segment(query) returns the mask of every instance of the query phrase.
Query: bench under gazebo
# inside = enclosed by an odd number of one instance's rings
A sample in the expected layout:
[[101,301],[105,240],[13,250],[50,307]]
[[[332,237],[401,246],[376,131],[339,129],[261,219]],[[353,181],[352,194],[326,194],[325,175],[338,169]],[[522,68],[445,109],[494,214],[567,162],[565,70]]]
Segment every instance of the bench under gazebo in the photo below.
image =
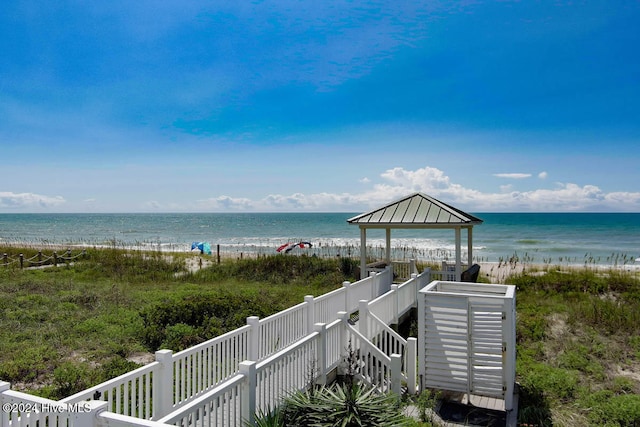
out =
[[[455,234],[455,261],[454,280],[458,281],[462,279],[463,267],[461,253],[462,230],[466,229],[467,245],[467,263],[464,268],[471,267],[473,258],[472,241],[472,226],[482,224],[482,220],[425,194],[418,192],[371,211],[356,216],[347,220],[349,224],[359,225],[361,245],[360,266],[361,278],[367,277],[370,271],[375,271],[381,262],[387,265],[391,265],[391,229],[453,229]],[[385,260],[367,265],[367,233],[368,229],[384,229],[386,234]]]

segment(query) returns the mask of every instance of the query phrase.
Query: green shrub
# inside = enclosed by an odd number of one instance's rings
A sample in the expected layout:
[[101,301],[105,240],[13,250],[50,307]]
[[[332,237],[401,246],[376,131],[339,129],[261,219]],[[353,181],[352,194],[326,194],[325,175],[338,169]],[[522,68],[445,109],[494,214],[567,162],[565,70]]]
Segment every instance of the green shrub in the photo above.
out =
[[591,375],[601,380],[604,379],[604,368],[592,350],[585,345],[573,344],[568,346],[558,357],[558,367],[570,370],[577,370]]
[[640,360],[640,335],[633,335],[628,337],[628,343],[634,353],[635,351],[635,357]]
[[332,283],[339,286],[344,280],[354,279],[349,277],[345,278],[344,269],[353,274],[356,269],[352,266],[353,260],[345,261],[345,258],[333,259],[325,259],[317,257],[301,256],[274,255],[254,259],[250,258],[231,261],[213,265],[208,268],[200,270],[193,275],[195,279],[213,281],[232,278],[236,280],[242,280],[254,282],[264,282],[278,284],[301,283],[307,285],[321,277],[323,286]]
[[54,369],[53,376],[53,394],[52,398],[58,399],[70,396],[89,387],[89,372],[90,368],[83,362],[73,361],[75,362],[64,362]]
[[571,314],[569,318],[573,323],[579,325],[588,325],[598,330],[611,334],[627,331],[631,333],[637,331],[640,324],[640,304],[632,304],[622,301],[609,298],[600,298],[592,295],[590,298],[570,306],[569,309]]
[[5,361],[0,364],[0,379],[4,381],[15,382],[35,381],[39,376],[44,374],[48,371],[51,361],[54,357],[54,350],[51,346],[34,344],[20,349],[19,358],[17,353],[12,353],[16,356],[14,359]]
[[170,325],[165,328],[165,333],[164,340],[160,346],[160,348],[167,349],[171,349],[175,351],[179,351],[198,344],[204,341],[203,337],[199,333],[197,328],[183,323],[179,323],[174,325]]
[[529,371],[521,373],[521,387],[531,395],[541,396],[545,402],[556,401],[566,401],[574,397],[578,388],[579,376],[575,371],[571,370],[562,369],[550,366],[545,363],[534,363],[529,367]]
[[611,426],[634,427],[640,424],[640,395],[634,394],[625,394],[615,395],[609,390],[593,394],[588,400],[588,404],[590,407],[588,418],[591,425],[596,426]]
[[137,369],[140,365],[134,362],[128,360],[121,356],[117,355],[113,357],[101,366],[101,381],[106,381]]
[[422,391],[419,395],[416,402],[419,412],[421,422],[433,422],[433,413],[440,398],[441,394],[440,392],[433,392],[427,389]]
[[174,350],[180,350],[246,324],[246,318],[253,315],[260,316],[265,316],[277,311],[282,307],[276,304],[268,304],[266,296],[258,296],[251,298],[242,295],[220,292],[216,294],[196,294],[183,299],[175,298],[154,304],[140,311],[140,315],[142,319],[143,326],[140,333],[142,341],[152,351],[165,347]]

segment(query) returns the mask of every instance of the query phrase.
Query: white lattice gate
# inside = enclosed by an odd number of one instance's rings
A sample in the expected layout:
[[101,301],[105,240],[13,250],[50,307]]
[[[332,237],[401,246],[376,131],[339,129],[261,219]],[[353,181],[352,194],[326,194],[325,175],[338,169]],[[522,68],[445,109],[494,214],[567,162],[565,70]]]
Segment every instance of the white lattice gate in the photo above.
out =
[[419,371],[422,376],[423,387],[468,393],[474,395],[505,399],[505,409],[511,409],[515,376],[515,287],[505,285],[434,281],[421,291],[419,299],[419,341]]

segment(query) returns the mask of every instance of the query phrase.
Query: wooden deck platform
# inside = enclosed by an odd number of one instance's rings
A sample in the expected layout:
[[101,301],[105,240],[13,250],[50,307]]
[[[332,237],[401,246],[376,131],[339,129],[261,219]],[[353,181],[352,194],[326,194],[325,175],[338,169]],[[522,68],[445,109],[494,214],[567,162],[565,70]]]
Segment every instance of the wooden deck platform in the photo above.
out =
[[435,410],[435,416],[438,420],[437,425],[447,427],[475,426],[480,427],[517,427],[518,403],[517,390],[514,394],[514,409],[510,411],[505,411],[505,400],[473,395],[469,396],[464,393],[448,393],[438,404]]

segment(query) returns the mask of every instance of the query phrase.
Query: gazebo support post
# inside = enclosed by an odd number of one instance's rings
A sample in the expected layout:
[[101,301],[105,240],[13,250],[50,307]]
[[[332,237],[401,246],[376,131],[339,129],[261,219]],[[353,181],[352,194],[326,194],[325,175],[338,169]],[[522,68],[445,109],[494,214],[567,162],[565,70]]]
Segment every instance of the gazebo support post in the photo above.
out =
[[460,227],[455,227],[455,250],[456,264],[455,269],[456,281],[461,281],[461,231]]
[[366,251],[366,228],[360,226],[360,239],[361,249],[360,272],[360,279],[367,278]]
[[470,268],[473,263],[473,259],[472,238],[472,227],[467,227],[467,233],[468,253],[467,268]]
[[385,256],[387,265],[391,265],[391,230],[390,228],[386,228],[386,251]]

